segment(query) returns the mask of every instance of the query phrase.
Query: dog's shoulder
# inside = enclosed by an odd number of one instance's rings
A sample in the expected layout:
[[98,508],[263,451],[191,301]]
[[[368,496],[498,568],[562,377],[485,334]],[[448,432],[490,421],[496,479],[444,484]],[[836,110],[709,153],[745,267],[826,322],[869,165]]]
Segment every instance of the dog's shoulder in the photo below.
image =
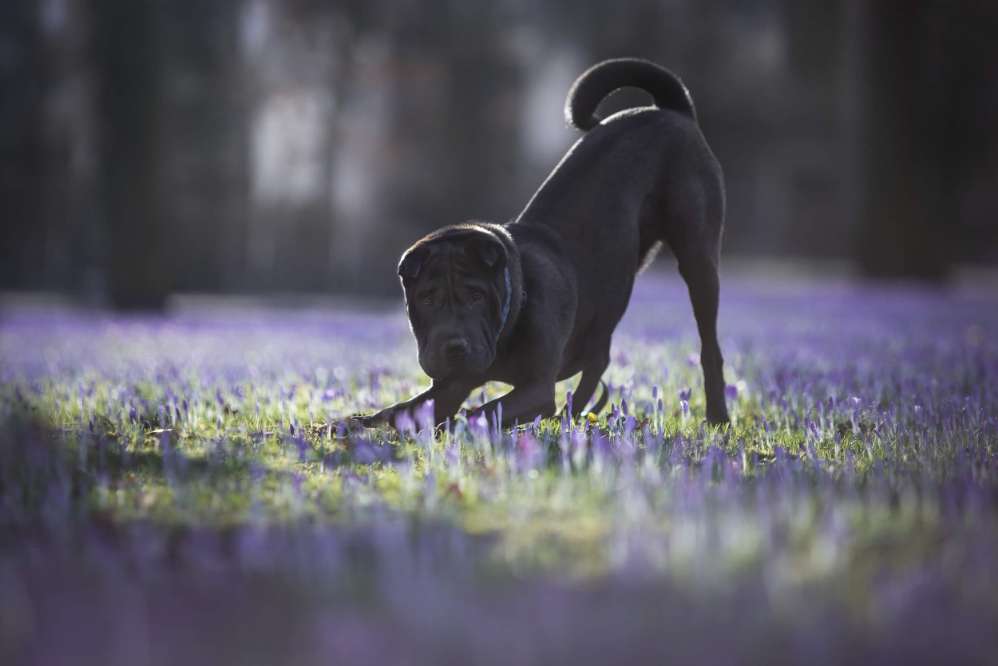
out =
[[526,222],[513,222],[503,226],[507,231],[516,244],[518,250],[521,254],[525,253],[540,252],[548,254],[556,254],[560,252],[561,246],[561,240],[555,231],[545,225]]

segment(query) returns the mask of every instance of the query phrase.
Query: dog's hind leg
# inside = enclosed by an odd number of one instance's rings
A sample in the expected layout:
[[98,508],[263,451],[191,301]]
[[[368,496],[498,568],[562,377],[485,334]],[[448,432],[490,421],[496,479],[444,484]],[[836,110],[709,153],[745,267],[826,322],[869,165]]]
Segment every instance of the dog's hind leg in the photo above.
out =
[[680,259],[679,268],[680,272],[687,284],[693,310],[701,341],[701,363],[704,379],[706,398],[706,414],[708,422],[715,424],[727,423],[729,419],[725,401],[725,383],[723,375],[723,360],[717,337],[716,324],[719,296],[719,281],[716,263],[705,257],[688,257]]
[[712,197],[704,197],[704,191],[698,189],[678,199],[673,207],[674,215],[669,218],[672,224],[668,231],[668,241],[678,261],[679,271],[687,285],[693,311],[701,341],[701,364],[703,372],[706,397],[706,418],[710,424],[723,424],[729,421],[725,398],[725,383],[723,373],[723,360],[717,337],[717,319],[719,300],[719,281],[718,270],[721,228],[723,223],[723,191],[714,192]]
[[[601,378],[609,364],[609,348],[590,359],[584,367],[578,384],[572,395],[572,404],[571,415],[573,419],[579,417],[583,412],[593,396],[597,387],[601,382]],[[597,412],[605,403],[605,398],[591,411]],[[606,389],[604,385],[604,398]]]

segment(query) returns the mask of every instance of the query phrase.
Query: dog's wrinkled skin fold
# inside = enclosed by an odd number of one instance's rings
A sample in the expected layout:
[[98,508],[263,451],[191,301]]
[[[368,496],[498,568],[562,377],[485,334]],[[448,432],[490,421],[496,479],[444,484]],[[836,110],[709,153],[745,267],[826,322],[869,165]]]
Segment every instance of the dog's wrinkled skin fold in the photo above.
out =
[[[432,379],[432,386],[416,397],[357,420],[364,425],[393,424],[399,414],[432,400],[437,424],[454,416],[473,389],[492,379],[513,385],[511,392],[475,410],[470,416],[483,412],[492,420],[500,402],[503,427],[555,414],[555,383],[582,372],[572,402],[573,417],[582,413],[592,397],[609,362],[611,335],[627,307],[635,276],[663,242],[672,249],[688,289],[700,337],[708,422],[727,423],[721,352],[715,335],[719,290],[718,265],[725,201],[722,171],[698,127],[690,94],[676,76],[652,63],[634,58],[602,62],[581,75],[570,91],[565,109],[568,122],[587,133],[571,148],[515,221],[505,225],[471,223],[442,228],[417,241],[403,256],[398,268],[412,329],[418,344],[420,365]],[[609,94],[626,85],[642,88],[653,96],[656,106],[630,109],[600,122],[593,117],[597,106]]]

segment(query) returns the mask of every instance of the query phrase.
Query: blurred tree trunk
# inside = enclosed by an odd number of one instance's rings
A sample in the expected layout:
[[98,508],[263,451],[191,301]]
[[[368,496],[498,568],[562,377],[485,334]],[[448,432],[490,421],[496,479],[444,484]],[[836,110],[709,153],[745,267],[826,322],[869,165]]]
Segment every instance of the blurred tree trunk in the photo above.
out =
[[253,39],[245,44],[247,70],[254,72],[250,92],[254,109],[251,127],[252,163],[251,207],[245,240],[247,273],[250,283],[259,289],[269,290],[328,291],[335,270],[330,261],[334,246],[332,196],[333,164],[337,149],[335,137],[345,65],[344,54],[350,55],[354,31],[345,16],[355,3],[331,3],[318,0],[259,0],[246,5],[251,18],[256,13],[259,27]]
[[859,196],[859,224],[855,257],[862,275],[877,278],[909,278],[940,280],[946,277],[951,263],[951,246],[947,230],[956,221],[957,211],[951,193],[952,166],[947,146],[952,138],[944,74],[939,63],[946,62],[938,29],[942,19],[938,3],[911,3],[904,0],[885,0],[876,2],[860,2],[861,47],[864,56],[856,60],[863,71],[856,74],[860,77],[858,156],[862,173]]
[[0,200],[3,204],[3,222],[0,226],[0,286],[16,288],[35,287],[41,282],[45,231],[41,216],[43,172],[43,86],[46,79],[38,7],[31,0],[10,0],[0,3],[0,87],[5,93],[0,96]]
[[[384,193],[371,209],[372,228],[378,230],[368,236],[367,266],[362,266],[356,284],[359,291],[380,295],[397,293],[397,277],[391,269],[406,246],[436,227],[474,219],[502,222],[513,218],[523,204],[523,195],[513,197],[505,187],[522,158],[518,131],[524,90],[524,74],[511,59],[504,35],[494,29],[508,20],[509,7],[501,3],[444,3],[431,13],[416,3],[396,12],[384,40],[391,47],[384,65],[385,86],[390,90],[391,105],[384,121],[383,156],[379,170],[379,189]],[[370,266],[382,267],[375,273]]]
[[160,84],[163,90],[159,104],[161,111],[161,178],[171,196],[163,211],[169,213],[173,248],[184,248],[171,260],[174,290],[216,291],[237,284],[244,258],[238,253],[245,230],[249,191],[247,106],[238,29],[243,3],[232,0],[196,4],[170,3],[164,6],[160,31]]
[[167,249],[164,245],[163,213],[166,196],[162,183],[161,109],[162,103],[159,3],[155,0],[94,0],[93,5],[100,147],[100,189],[108,233],[107,272],[109,294],[113,307],[126,310],[163,308],[170,288],[170,277],[166,265]]

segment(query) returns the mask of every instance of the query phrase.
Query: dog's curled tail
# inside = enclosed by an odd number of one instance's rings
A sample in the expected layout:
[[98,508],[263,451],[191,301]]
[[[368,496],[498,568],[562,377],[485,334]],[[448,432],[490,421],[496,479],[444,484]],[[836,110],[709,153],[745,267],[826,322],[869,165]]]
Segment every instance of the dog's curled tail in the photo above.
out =
[[695,108],[690,93],[679,77],[665,68],[646,60],[634,58],[621,58],[604,61],[588,69],[575,81],[568,94],[565,105],[565,117],[569,124],[583,131],[587,131],[597,126],[601,120],[594,115],[600,103],[613,92],[623,87],[634,87],[644,90],[652,96],[657,107],[681,112],[696,120]]

